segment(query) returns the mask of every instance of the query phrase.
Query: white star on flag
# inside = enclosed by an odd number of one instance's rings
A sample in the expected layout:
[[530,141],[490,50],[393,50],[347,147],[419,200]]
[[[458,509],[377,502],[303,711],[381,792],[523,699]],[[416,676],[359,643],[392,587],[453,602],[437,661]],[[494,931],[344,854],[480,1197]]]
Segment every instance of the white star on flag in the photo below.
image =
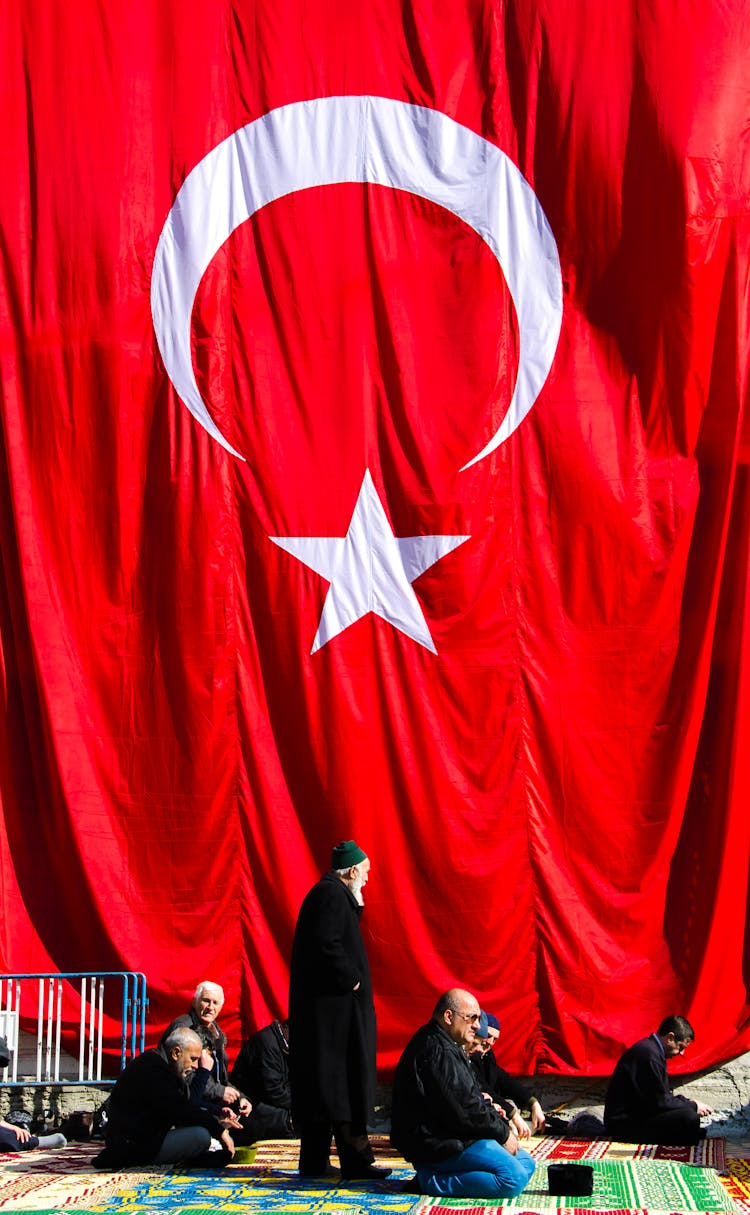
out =
[[421,607],[411,585],[423,572],[471,537],[438,535],[395,537],[368,468],[365,472],[346,537],[269,537],[272,541],[330,582],[311,654],[371,611],[433,653],[437,652]]

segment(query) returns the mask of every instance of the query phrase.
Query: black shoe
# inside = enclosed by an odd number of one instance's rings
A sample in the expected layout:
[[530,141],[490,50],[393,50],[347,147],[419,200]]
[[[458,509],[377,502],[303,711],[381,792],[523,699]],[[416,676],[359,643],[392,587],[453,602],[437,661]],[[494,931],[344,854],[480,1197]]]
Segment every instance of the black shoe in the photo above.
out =
[[401,1184],[401,1191],[405,1193],[416,1194],[420,1194],[421,1191],[418,1179],[416,1173],[414,1176],[408,1179]]
[[302,1178],[339,1178],[339,1172],[329,1163],[319,1168],[312,1168],[298,1169],[298,1176]]
[[392,1169],[388,1167],[377,1166],[370,1164],[363,1164],[342,1172],[341,1177],[341,1181],[370,1180],[383,1180],[391,1174]]

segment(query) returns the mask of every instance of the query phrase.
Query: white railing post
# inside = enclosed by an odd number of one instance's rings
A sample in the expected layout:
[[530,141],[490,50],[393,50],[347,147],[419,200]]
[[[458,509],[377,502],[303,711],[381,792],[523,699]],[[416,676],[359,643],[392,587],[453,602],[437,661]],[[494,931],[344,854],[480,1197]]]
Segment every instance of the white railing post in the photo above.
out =
[[93,1062],[94,1056],[95,1034],[95,1023],[96,1001],[97,985],[98,981],[96,977],[92,977],[91,982],[90,994],[89,1023],[88,1058],[87,1079],[92,1081],[94,1072]]
[[81,981],[80,996],[80,1023],[79,1046],[79,1081],[83,1082],[84,1077],[83,1072],[84,1067],[85,1021],[86,998],[87,982],[86,977],[82,977]]
[[45,1079],[49,1081],[52,1075],[52,1048],[53,1026],[54,988],[54,979],[50,977],[48,983],[47,1012],[47,1023],[45,1049]]
[[44,979],[40,977],[38,985],[38,1005],[37,1028],[37,1065],[36,1076],[37,1082],[41,1082],[42,1076],[42,1055],[43,1033],[44,984]]
[[99,990],[98,1021],[97,1046],[96,1079],[100,1082],[102,1071],[103,1035],[104,999],[104,981],[102,977],[100,981]]
[[55,1060],[54,1075],[55,1081],[59,1081],[60,1055],[61,1043],[62,1003],[62,978],[57,978],[57,1004],[56,1015],[55,1038]]

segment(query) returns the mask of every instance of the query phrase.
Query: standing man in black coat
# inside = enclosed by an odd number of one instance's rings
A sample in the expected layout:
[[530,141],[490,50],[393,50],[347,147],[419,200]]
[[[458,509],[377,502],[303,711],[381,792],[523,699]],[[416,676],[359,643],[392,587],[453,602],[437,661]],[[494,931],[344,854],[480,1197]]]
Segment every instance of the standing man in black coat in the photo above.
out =
[[685,1052],[694,1039],[694,1031],[687,1019],[681,1016],[669,1016],[663,1020],[656,1032],[636,1043],[625,1051],[616,1066],[607,1090],[604,1114],[605,1127],[613,1139],[626,1142],[651,1143],[674,1146],[696,1144],[702,1136],[700,1117],[712,1113],[712,1107],[670,1092],[667,1074],[667,1060]]
[[292,952],[290,979],[290,1070],[293,1121],[301,1140],[298,1172],[305,1177],[330,1174],[329,1155],[332,1135],[336,1142],[343,1179],[382,1178],[391,1170],[376,1168],[366,1126],[374,1100],[376,1022],[369,965],[359,923],[363,907],[362,890],[368,879],[370,862],[363,850],[352,840],[339,843],[332,852],[332,867],[305,897],[299,912]]

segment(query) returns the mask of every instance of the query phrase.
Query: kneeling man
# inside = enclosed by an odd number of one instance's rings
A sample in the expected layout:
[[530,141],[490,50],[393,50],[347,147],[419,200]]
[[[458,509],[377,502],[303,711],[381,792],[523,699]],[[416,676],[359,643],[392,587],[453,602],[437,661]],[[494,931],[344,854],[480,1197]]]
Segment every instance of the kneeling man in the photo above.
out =
[[464,1049],[473,1045],[481,1012],[476,998],[466,990],[452,989],[439,998],[430,1022],[419,1029],[405,1049],[396,1069],[393,1088],[391,1143],[415,1167],[421,1192],[435,1196],[491,1198],[516,1196],[525,1188],[536,1166],[530,1154],[518,1147],[518,1140],[501,1114],[484,1098]]
[[605,1128],[614,1140],[674,1146],[696,1144],[702,1136],[699,1116],[713,1113],[713,1108],[670,1091],[667,1075],[667,1060],[685,1052],[694,1039],[694,1032],[689,1022],[682,1016],[669,1016],[663,1020],[656,1032],[634,1044],[622,1056],[616,1066],[607,1090],[604,1114]]

